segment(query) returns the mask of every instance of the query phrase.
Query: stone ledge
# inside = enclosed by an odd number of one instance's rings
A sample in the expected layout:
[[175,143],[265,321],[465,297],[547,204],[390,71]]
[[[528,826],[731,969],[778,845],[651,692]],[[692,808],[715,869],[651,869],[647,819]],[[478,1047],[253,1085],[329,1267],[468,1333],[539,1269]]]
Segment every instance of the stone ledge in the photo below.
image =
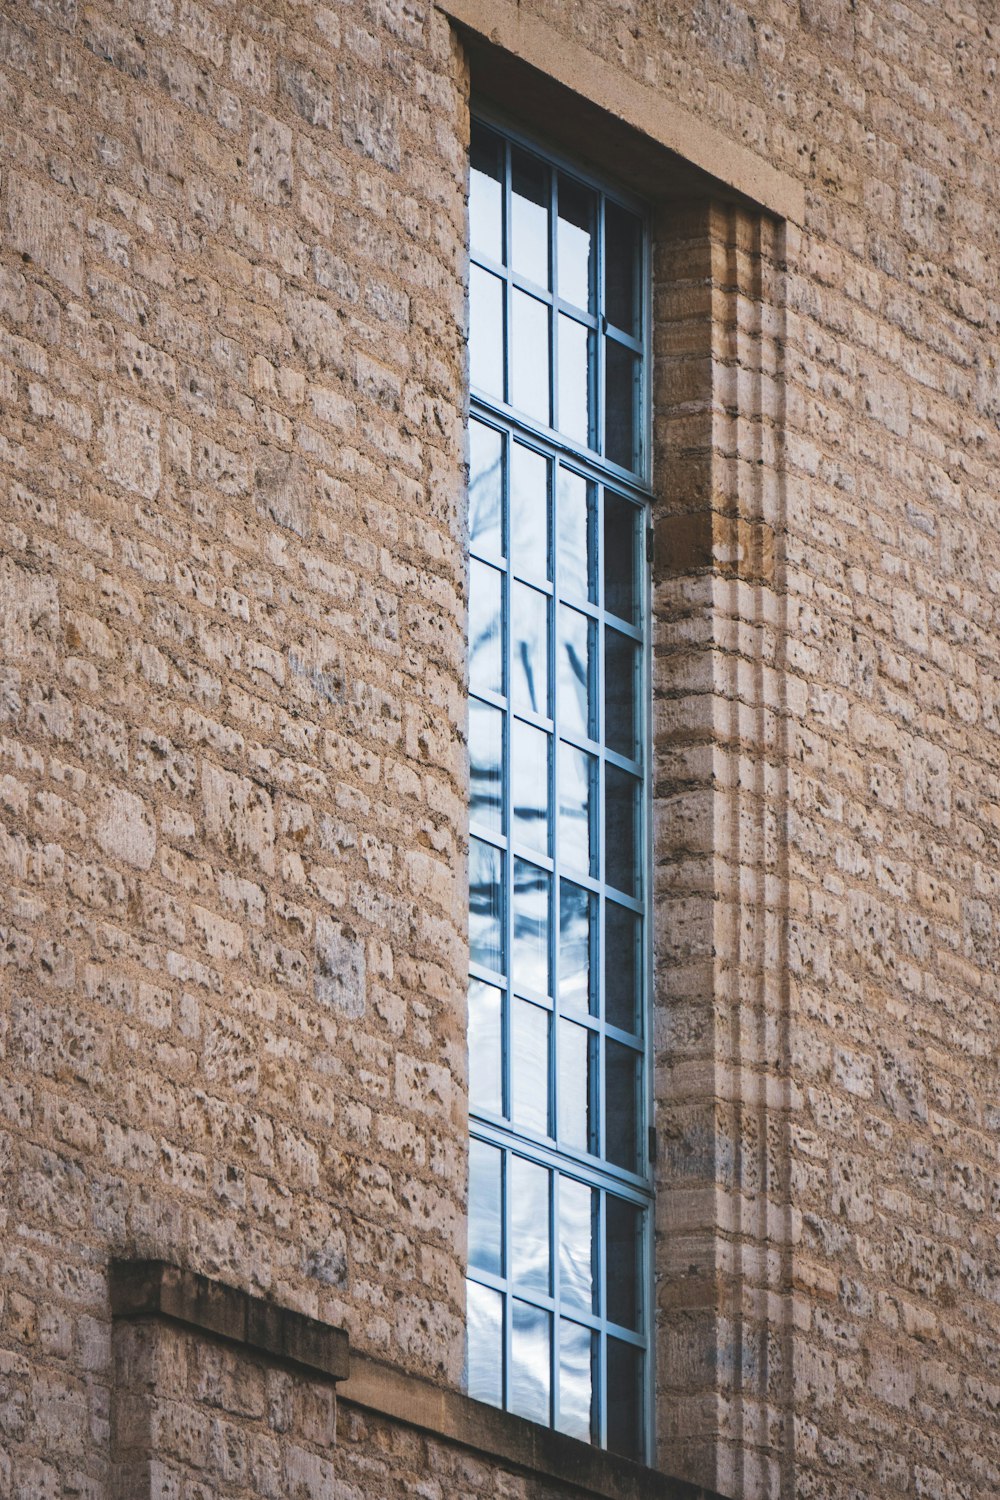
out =
[[337,1382],[347,1379],[349,1372],[349,1339],[345,1331],[202,1275],[159,1260],[112,1260],[108,1273],[112,1318],[164,1317],[246,1346]]
[[350,1378],[338,1389],[338,1400],[402,1422],[490,1458],[560,1481],[582,1493],[608,1500],[723,1500],[713,1491],[679,1480],[435,1385],[370,1358],[353,1353]]

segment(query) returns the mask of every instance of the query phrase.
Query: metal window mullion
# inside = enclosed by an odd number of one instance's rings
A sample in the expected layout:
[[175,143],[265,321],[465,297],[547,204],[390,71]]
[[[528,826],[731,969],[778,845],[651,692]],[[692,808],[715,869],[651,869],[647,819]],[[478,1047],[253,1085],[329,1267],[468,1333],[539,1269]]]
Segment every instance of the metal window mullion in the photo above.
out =
[[[502,623],[503,686],[505,690],[503,747],[504,788],[502,814],[502,826],[506,835],[507,853],[504,868],[504,982],[502,994],[501,1037],[502,1113],[505,1120],[510,1120],[512,1107],[511,1062],[512,1007],[511,972],[513,925],[513,883],[512,756],[513,721],[511,694],[511,607],[512,601],[509,534],[510,432],[505,430],[502,437],[501,458],[501,537],[504,550],[504,584],[506,605]],[[506,1269],[509,1250],[504,1217],[504,1264]]]
[[507,1150],[503,1150],[501,1183],[502,1199],[502,1266],[506,1288],[503,1294],[502,1318],[502,1401],[504,1410],[509,1408],[512,1360],[513,1287],[510,1262],[511,1228],[510,1195],[509,1186],[511,1153]]

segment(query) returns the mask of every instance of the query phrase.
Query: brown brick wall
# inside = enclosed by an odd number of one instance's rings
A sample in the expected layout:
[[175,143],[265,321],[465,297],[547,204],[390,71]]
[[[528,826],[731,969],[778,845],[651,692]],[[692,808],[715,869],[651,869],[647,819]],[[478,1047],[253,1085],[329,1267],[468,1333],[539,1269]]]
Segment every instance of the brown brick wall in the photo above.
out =
[[[460,1380],[464,1221],[464,504],[462,482],[465,62],[446,20],[425,1],[4,0],[0,24],[0,1494],[106,1500],[111,1344],[105,1269],[112,1253],[167,1257],[347,1328],[356,1346],[447,1384]],[[661,1127],[658,1262],[661,1462],[732,1495],[990,1500],[1000,1489],[1000,1089],[996,1037],[1000,961],[996,482],[1000,461],[995,111],[996,17],[988,0],[883,6],[856,0],[525,3],[521,7],[805,185],[804,222],[778,229],[746,210],[661,215],[657,261],[657,1078]],[[393,1494],[377,1465],[358,1463],[344,1495]],[[431,1495],[477,1490],[447,1470]]]

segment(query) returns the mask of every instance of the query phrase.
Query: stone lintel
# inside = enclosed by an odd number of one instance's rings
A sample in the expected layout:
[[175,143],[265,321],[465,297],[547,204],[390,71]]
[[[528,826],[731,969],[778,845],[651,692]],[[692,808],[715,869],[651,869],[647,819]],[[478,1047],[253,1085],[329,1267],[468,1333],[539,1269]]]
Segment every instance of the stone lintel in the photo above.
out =
[[805,192],[802,183],[704,119],[595,53],[514,0],[436,0],[437,6],[453,22],[538,71],[702,172],[706,180],[734,191],[779,218],[802,224],[805,216]]
[[291,1309],[285,1308],[213,1279],[159,1260],[113,1260],[110,1265],[109,1284],[112,1316],[119,1319],[160,1316],[232,1341],[339,1382],[349,1375],[349,1340],[346,1332]]

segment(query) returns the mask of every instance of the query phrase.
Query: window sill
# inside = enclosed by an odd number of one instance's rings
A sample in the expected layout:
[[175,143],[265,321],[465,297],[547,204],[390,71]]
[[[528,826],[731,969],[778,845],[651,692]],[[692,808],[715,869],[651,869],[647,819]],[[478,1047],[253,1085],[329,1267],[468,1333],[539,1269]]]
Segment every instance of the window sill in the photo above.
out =
[[720,1500],[716,1493],[674,1478],[448,1390],[352,1351],[350,1377],[338,1386],[338,1400],[399,1421],[488,1457],[572,1486],[580,1492],[610,1500]]

